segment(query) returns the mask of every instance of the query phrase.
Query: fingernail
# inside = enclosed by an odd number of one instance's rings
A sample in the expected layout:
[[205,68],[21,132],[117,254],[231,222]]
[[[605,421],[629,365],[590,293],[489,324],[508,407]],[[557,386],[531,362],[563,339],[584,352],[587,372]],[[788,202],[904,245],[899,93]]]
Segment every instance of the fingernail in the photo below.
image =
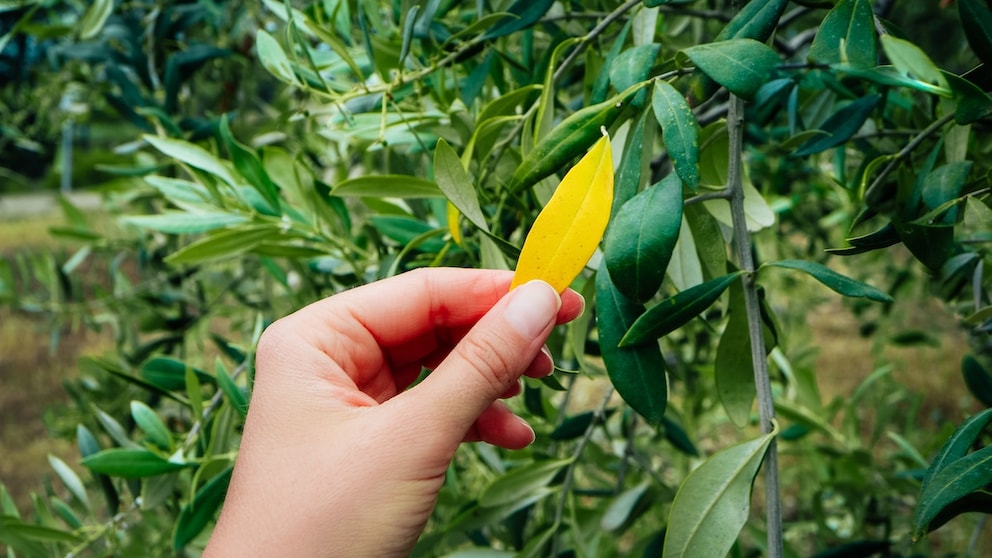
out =
[[530,433],[530,441],[525,444],[526,445],[533,443],[536,438],[536,435],[533,429],[526,420],[514,414],[513,417],[517,422],[525,427]]
[[534,337],[543,332],[554,319],[561,304],[561,300],[557,292],[548,284],[542,281],[535,280],[522,285],[511,292],[509,304],[504,312],[504,317],[509,324],[522,335],[526,337]]

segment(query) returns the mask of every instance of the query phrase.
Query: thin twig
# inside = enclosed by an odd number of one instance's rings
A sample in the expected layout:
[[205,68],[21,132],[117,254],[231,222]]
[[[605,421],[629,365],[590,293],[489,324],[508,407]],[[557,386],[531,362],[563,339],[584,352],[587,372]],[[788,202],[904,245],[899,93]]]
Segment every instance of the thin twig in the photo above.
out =
[[[555,512],[553,523],[556,530],[563,520],[565,509],[574,477],[575,469],[581,455],[591,439],[592,435],[596,428],[604,419],[606,409],[614,393],[614,389],[611,385],[607,390],[600,404],[594,412],[593,418],[579,442],[572,456],[572,460],[567,467],[565,477],[562,482],[561,491]],[[557,534],[552,537],[552,547],[549,556],[558,556],[558,539]]]
[[[755,281],[755,266],[750,239],[746,224],[742,174],[744,113],[742,99],[731,94],[728,117],[729,150],[728,187],[731,193],[730,202],[735,241],[740,267],[745,273],[743,280],[743,288],[760,422],[762,432],[767,434],[774,430],[775,410],[764,340],[759,298]],[[767,555],[771,558],[782,558],[784,551],[781,510],[781,501],[776,442],[773,438],[768,448],[764,463],[766,500],[767,542]]]
[[728,188],[696,195],[686,200],[683,205],[688,206],[712,200],[730,200],[732,196],[732,191]]
[[912,152],[917,147],[931,135],[950,122],[954,119],[953,113],[947,115],[936,121],[922,131],[908,143],[896,155],[876,177],[868,188],[864,192],[862,199],[868,199],[882,184],[891,172],[893,172]]
[[632,8],[642,3],[642,0],[629,0],[608,15],[598,24],[585,35],[581,39],[579,43],[562,62],[556,70],[552,77],[552,81],[558,81],[562,76],[569,66],[585,49],[592,40],[604,31],[611,24]]

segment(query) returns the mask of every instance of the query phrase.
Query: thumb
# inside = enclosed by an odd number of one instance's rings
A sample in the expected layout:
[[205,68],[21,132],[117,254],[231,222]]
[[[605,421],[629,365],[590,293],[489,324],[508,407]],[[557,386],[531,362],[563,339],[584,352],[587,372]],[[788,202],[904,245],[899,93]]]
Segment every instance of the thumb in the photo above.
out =
[[459,342],[443,362],[418,386],[412,392],[420,392],[418,405],[424,405],[433,410],[433,414],[452,435],[460,439],[482,412],[486,409],[516,382],[534,360],[554,326],[561,300],[557,292],[546,282],[532,281],[514,289],[493,306]]

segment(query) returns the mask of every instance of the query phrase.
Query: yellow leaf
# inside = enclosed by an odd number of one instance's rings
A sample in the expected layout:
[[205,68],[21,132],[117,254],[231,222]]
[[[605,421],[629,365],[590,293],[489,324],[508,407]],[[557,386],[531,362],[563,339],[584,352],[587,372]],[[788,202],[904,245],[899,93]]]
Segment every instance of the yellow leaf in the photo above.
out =
[[460,218],[461,214],[455,205],[448,201],[446,209],[447,223],[453,241],[458,245],[462,245],[462,237],[460,223]]
[[566,175],[547,204],[539,214],[525,240],[510,289],[535,279],[546,281],[560,293],[566,289],[587,263],[601,240],[610,216],[614,182],[612,156],[609,138],[605,133]]

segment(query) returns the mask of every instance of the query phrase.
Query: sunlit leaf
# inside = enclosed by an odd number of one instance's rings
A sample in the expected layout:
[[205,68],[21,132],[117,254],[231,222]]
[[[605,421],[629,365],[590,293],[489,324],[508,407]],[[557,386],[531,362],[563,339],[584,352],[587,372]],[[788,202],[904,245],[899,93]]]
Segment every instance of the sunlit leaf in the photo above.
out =
[[752,484],[775,433],[772,432],[754,440],[730,447],[711,456],[689,475],[682,484],[671,507],[663,555],[667,558],[681,557],[726,556],[748,518]]
[[780,260],[782,261],[767,262],[761,267],[782,267],[802,271],[808,274],[839,294],[850,297],[861,297],[878,302],[892,302],[892,297],[883,291],[869,285],[842,275],[818,263],[802,260]]
[[685,98],[666,81],[657,80],[653,89],[652,104],[654,115],[662,129],[663,140],[676,172],[686,186],[693,190],[697,189],[700,180],[699,165],[699,126],[694,115]]

